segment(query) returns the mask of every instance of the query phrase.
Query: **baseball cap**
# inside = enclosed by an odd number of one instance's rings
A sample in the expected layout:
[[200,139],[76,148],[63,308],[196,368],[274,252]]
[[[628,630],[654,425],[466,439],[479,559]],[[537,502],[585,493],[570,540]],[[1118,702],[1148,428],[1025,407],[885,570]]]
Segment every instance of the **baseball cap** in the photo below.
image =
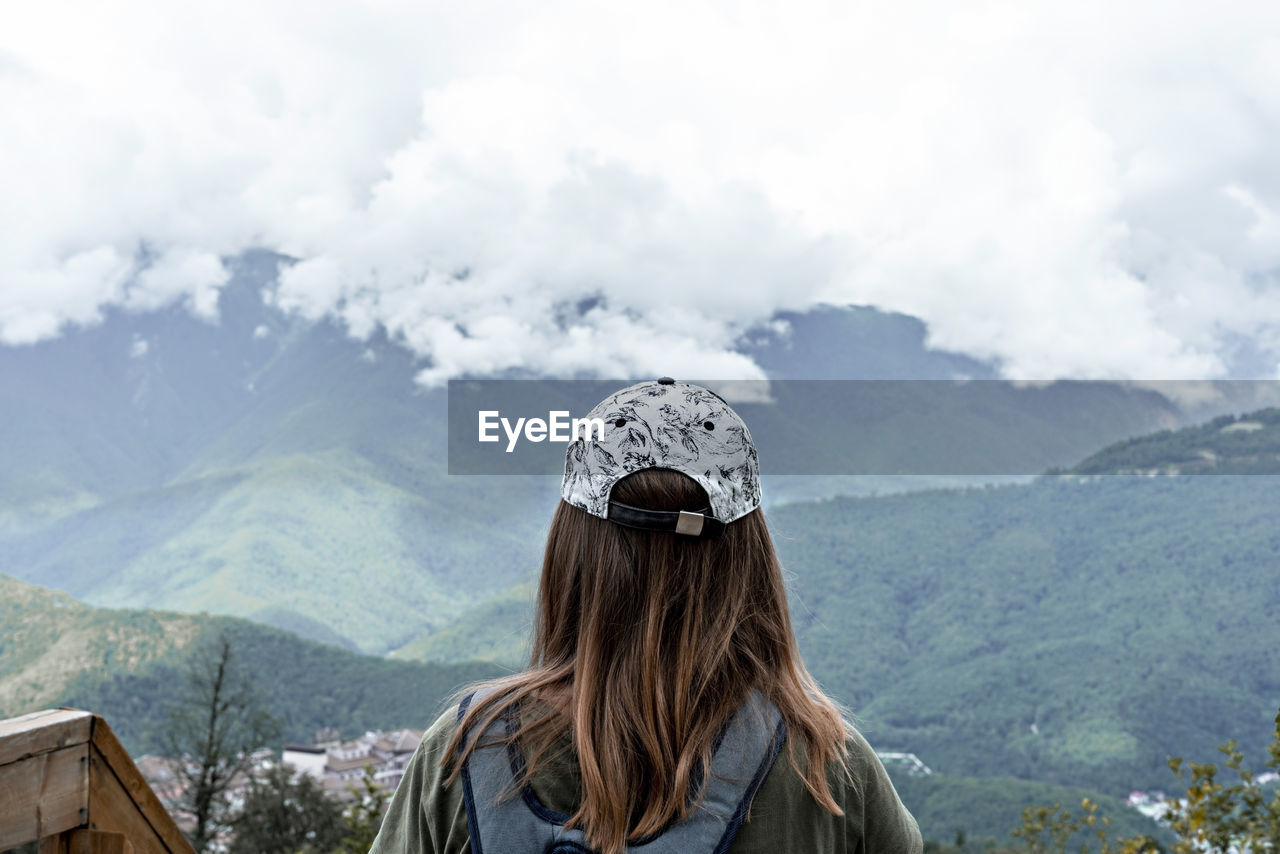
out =
[[[566,502],[596,516],[625,526],[702,537],[717,537],[727,525],[759,507],[761,494],[757,453],[745,423],[719,395],[701,386],[666,377],[630,386],[605,398],[588,413],[587,419],[600,418],[604,424],[603,437],[591,431],[586,438],[580,436],[568,445],[561,495]],[[611,499],[613,486],[632,472],[650,468],[677,470],[702,485],[711,504],[700,511],[661,511],[631,506]]]

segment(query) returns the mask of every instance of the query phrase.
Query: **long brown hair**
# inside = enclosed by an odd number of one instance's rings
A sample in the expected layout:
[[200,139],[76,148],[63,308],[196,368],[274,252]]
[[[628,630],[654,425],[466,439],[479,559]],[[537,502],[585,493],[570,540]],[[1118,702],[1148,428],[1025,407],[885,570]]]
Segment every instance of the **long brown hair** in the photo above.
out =
[[[550,526],[538,592],[530,669],[486,684],[500,689],[467,707],[444,761],[457,760],[448,779],[455,780],[476,741],[462,738],[472,727],[481,732],[514,704],[529,698],[549,699],[554,712],[523,722],[513,734],[530,753],[526,774],[531,774],[551,743],[570,734],[581,774],[581,802],[568,825],[582,827],[588,844],[604,854],[620,854],[628,843],[689,815],[698,767],[708,767],[715,735],[755,688],[775,702],[789,728],[788,757],[815,799],[831,813],[842,813],[828,786],[827,771],[832,760],[844,764],[846,732],[840,710],[817,686],[800,659],[789,617],[781,568],[760,508],[730,524],[719,539],[702,539],[622,527],[560,501]],[[690,478],[672,470],[646,468],[617,482],[610,497],[623,503],[659,510],[696,510],[707,505],[706,493]],[[808,753],[803,771],[795,751],[798,741]]]

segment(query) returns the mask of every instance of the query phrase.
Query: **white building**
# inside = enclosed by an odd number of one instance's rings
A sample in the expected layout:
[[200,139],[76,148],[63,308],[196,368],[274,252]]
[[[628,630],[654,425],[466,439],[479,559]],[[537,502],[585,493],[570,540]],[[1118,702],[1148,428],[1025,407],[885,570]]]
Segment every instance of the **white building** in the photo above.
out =
[[317,746],[287,745],[283,751],[282,764],[292,767],[300,773],[309,775],[318,782],[323,782],[325,775],[325,770],[328,759],[326,748]]

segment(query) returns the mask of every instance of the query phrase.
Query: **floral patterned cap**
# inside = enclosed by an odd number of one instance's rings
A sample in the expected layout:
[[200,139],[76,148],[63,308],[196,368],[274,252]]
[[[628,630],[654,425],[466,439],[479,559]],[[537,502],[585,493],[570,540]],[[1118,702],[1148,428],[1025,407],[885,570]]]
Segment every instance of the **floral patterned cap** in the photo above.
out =
[[[587,439],[579,437],[568,445],[561,495],[566,502],[601,518],[631,525],[637,509],[609,501],[613,486],[625,476],[641,469],[662,468],[683,472],[702,486],[707,494],[715,527],[737,520],[761,505],[758,456],[745,423],[720,396],[703,387],[665,377],[624,388],[599,403],[586,417],[604,420],[604,438],[591,430]],[[700,521],[681,518],[667,527],[641,523],[632,525],[697,535],[703,526]],[[700,514],[639,512],[643,516],[695,517]]]

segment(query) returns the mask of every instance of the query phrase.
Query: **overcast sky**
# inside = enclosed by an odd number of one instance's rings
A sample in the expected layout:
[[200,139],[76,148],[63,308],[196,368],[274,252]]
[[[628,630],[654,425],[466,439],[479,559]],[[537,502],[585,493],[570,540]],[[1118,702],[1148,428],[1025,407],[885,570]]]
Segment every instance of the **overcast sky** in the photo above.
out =
[[1091,2],[583,3],[268,2],[210,4],[29,2],[5,13],[0,49],[0,342],[21,345],[94,321],[108,303],[145,310],[177,301],[212,319],[229,257],[255,246],[297,257],[272,297],[285,310],[340,317],[358,337],[382,325],[432,362],[425,381],[523,364],[554,374],[758,376],[756,368],[729,348],[742,330],[780,310],[850,302],[910,313],[927,321],[931,345],[998,360],[1009,377],[1202,378],[1222,376],[1242,340],[1280,360],[1280,10],[1276,2]]

